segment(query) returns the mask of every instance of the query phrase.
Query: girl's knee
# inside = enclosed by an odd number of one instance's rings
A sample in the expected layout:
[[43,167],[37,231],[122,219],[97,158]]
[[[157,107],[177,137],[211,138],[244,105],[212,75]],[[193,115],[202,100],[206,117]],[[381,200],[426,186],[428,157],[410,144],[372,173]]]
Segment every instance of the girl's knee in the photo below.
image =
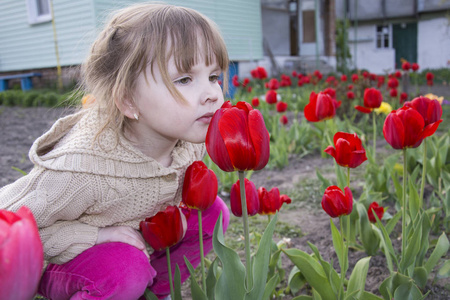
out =
[[87,250],[66,264],[60,265],[55,265],[51,264],[47,269],[41,281],[40,292],[45,296],[52,299],[67,299],[73,297],[73,299],[137,299],[144,293],[147,286],[153,284],[153,279],[156,275],[156,271],[152,268],[146,255],[140,250],[130,245],[122,243],[105,243],[93,247]]

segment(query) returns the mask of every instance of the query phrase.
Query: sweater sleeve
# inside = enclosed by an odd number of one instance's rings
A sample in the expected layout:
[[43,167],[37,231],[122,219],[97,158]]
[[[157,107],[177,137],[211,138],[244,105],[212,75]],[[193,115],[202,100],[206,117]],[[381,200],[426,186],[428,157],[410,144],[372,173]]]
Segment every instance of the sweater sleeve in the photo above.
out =
[[44,258],[52,263],[62,264],[70,260],[85,250],[95,245],[98,233],[98,228],[78,221],[79,217],[95,202],[94,196],[90,188],[88,174],[52,171],[36,167],[30,173],[15,182],[0,189],[0,208],[15,211],[25,205],[32,211],[38,226],[44,250]]

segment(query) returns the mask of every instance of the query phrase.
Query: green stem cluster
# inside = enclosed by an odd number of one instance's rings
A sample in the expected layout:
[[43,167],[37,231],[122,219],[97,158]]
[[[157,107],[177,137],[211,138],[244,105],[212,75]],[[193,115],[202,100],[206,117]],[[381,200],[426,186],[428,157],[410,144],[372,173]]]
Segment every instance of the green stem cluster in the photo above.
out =
[[205,266],[204,254],[203,245],[203,239],[202,220],[202,211],[200,210],[198,210],[198,215],[199,235],[200,252],[201,256],[201,267],[202,281],[202,285],[203,291],[207,292],[206,291],[206,285]]
[[406,196],[407,174],[407,150],[405,147],[403,150],[403,182],[402,203],[402,246],[401,253],[402,257],[401,259],[403,262],[404,256],[404,254],[406,250],[406,217],[407,209]]
[[168,269],[169,280],[170,286],[170,290],[171,298],[174,299],[175,299],[175,295],[174,291],[172,275],[171,266],[170,254],[170,250],[168,246],[166,249],[166,254]]

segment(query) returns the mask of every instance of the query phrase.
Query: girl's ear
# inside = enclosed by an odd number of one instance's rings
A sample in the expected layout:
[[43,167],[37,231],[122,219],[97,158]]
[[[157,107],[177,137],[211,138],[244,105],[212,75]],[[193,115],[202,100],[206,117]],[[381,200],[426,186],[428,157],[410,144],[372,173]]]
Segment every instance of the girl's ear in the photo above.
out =
[[127,99],[120,100],[116,99],[114,101],[116,105],[123,115],[124,115],[130,119],[135,119],[135,115],[139,114],[138,113],[138,111],[133,101],[132,100],[127,98]]

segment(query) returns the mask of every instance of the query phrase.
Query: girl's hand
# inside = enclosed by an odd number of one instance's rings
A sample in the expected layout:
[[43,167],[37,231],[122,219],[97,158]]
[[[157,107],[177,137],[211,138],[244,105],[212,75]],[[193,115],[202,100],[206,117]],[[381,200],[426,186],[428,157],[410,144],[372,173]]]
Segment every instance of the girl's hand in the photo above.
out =
[[120,242],[128,244],[135,247],[140,250],[144,252],[147,257],[150,258],[146,248],[146,244],[141,234],[136,230],[130,227],[126,226],[112,226],[110,227],[100,228],[98,233],[98,237],[96,243],[97,244],[105,243],[110,242]]

